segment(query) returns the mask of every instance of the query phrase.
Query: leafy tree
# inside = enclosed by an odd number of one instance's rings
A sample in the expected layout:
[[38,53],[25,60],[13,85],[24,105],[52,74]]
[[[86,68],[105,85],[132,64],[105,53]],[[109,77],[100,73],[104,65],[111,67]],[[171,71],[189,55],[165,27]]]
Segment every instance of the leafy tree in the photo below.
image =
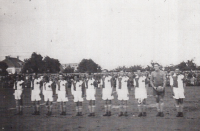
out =
[[43,61],[44,62],[45,72],[50,73],[58,73],[60,70],[60,65],[61,65],[59,61],[56,59],[51,58],[48,56],[46,56]]
[[164,67],[166,72],[167,70],[168,72],[173,71],[175,70],[176,66],[172,65]]
[[64,73],[74,73],[74,68],[70,66],[69,66],[65,68],[63,72]]
[[89,72],[93,72],[91,73],[100,72],[101,71],[101,67],[97,64],[91,59],[83,59],[79,64],[77,69],[79,70],[77,71],[82,73]]
[[48,56],[45,57],[43,61],[43,57],[41,55],[34,52],[33,52],[31,56],[31,58],[27,59],[24,60],[25,63],[22,69],[22,73],[45,73],[43,72],[48,73],[56,73],[60,71],[60,62],[56,59],[51,58]]
[[142,66],[140,65],[135,65],[130,67],[129,66],[128,71],[132,72],[136,72],[138,70],[143,70]]
[[8,75],[8,72],[5,70],[9,67],[8,66],[5,62],[0,62],[0,76],[3,76]]
[[147,67],[143,69],[145,69],[147,71],[153,71],[155,69],[151,66],[147,65]]
[[188,70],[186,62],[182,61],[184,62],[182,62],[175,66],[177,67],[182,71]]
[[122,71],[126,71],[128,69],[124,66],[120,66],[116,68],[112,71],[118,72]]
[[25,63],[22,69],[22,73],[34,73],[32,72],[37,73],[43,73],[44,71],[44,63],[42,59],[44,58],[41,56],[41,55],[34,52],[33,52],[31,56],[31,58],[27,59],[24,60]]
[[189,70],[195,70],[196,68],[196,64],[195,64],[193,59],[191,60],[189,60],[186,62]]

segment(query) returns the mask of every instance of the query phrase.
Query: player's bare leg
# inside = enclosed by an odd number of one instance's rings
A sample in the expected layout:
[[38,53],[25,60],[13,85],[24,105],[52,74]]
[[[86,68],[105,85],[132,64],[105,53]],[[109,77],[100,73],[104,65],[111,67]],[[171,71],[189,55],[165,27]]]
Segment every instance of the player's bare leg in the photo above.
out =
[[105,100],[105,105],[104,106],[105,110],[105,114],[102,116],[108,116],[108,100]]
[[36,115],[40,115],[40,102],[38,101],[36,101]]
[[89,101],[89,107],[88,105],[89,113],[91,114],[88,115],[89,117],[92,116],[92,100]]
[[179,105],[179,100],[177,99],[175,99],[175,104],[177,112],[176,118],[177,117],[179,117],[180,113],[180,112],[179,108],[180,110]]
[[20,108],[19,110],[20,106],[19,108],[20,104],[19,106],[19,100],[16,100],[16,111],[15,115],[19,115],[19,114]]
[[48,101],[46,102],[46,106],[48,110],[48,111],[46,115],[49,116],[51,115],[51,103],[53,102]]
[[19,101],[20,104],[19,109],[19,115],[23,115],[23,102],[21,98]]
[[179,99],[179,103],[180,111],[180,115],[178,116],[183,117],[183,99]]
[[66,107],[66,102],[63,102],[63,115],[66,115],[66,111],[67,105]]
[[124,112],[124,116],[128,116],[127,109],[127,100],[124,101],[124,107],[123,105],[124,110],[125,114]]
[[62,101],[60,102],[61,114],[59,115],[63,115],[63,102]]
[[138,117],[142,117],[143,113],[142,115],[142,100],[140,99],[138,99],[138,108],[139,112]]
[[77,112],[76,116],[79,116],[79,102],[76,102],[76,112]]
[[159,116],[164,117],[163,108],[164,110],[164,105],[163,98],[160,98],[160,107],[161,115]]
[[53,114],[52,113],[52,109],[53,103],[51,101],[49,106],[50,114],[49,115]]
[[79,102],[79,116],[82,116],[82,102]]
[[141,115],[146,116],[146,99],[144,99],[142,103],[143,105],[143,114]]
[[92,116],[95,116],[95,100],[92,100]]
[[36,101],[33,102],[34,112],[33,111],[32,115],[36,115],[37,111],[36,110]]
[[158,112],[156,116],[159,117],[161,115],[160,104],[160,99],[158,95],[156,95],[156,102],[157,112]]
[[108,100],[108,116],[111,116],[111,111],[112,105],[110,104],[112,104],[111,100]]
[[46,102],[46,107],[48,110],[48,111],[46,115],[49,115],[49,101]]
[[121,100],[120,103],[119,108],[119,112],[120,112],[118,116],[120,117],[123,116],[123,100]]

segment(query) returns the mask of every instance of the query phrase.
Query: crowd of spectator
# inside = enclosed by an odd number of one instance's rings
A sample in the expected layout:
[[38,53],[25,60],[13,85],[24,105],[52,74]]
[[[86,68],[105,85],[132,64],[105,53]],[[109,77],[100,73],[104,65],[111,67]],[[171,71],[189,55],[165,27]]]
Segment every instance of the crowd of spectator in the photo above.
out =
[[[184,74],[186,78],[186,85],[189,86],[200,86],[200,73],[186,72],[184,72]],[[17,74],[11,74],[4,76],[0,76],[0,88],[13,88],[14,82]],[[83,73],[70,73],[72,74],[64,74],[65,78],[68,82],[68,88],[72,87],[71,86],[71,79],[74,79],[75,76],[79,77],[80,74],[84,77],[87,75]],[[25,81],[24,87],[25,85],[25,88],[30,88],[31,86],[32,76],[35,74],[21,74]],[[127,73],[130,79],[129,78],[128,87],[130,87],[130,89],[133,85],[133,80],[132,80],[134,77],[134,73]],[[57,81],[59,74],[38,74],[41,75],[46,75],[50,76],[50,77],[53,81]],[[95,73],[94,76],[98,83],[100,80],[102,75],[100,74],[102,73]],[[167,82],[168,87],[169,85],[169,77],[172,72],[166,72]],[[114,77],[115,78],[117,77],[117,73],[115,72],[113,73],[109,73],[113,75],[114,86],[116,85]],[[150,72],[145,73],[147,74],[147,78],[151,77],[150,76]]]

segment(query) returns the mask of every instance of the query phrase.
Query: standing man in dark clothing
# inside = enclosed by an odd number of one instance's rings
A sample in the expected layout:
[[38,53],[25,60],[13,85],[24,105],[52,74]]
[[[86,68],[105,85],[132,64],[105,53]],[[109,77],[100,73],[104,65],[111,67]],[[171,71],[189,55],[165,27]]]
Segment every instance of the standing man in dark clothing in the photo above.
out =
[[[151,74],[150,81],[150,83],[153,88],[153,95],[155,96],[156,100],[156,105],[158,113],[156,116],[158,117],[161,116],[159,117],[164,117],[163,108],[164,104],[163,99],[165,94],[166,78],[165,72],[161,71],[160,69],[160,65],[157,63],[155,63],[154,66],[155,72],[154,70]],[[158,87],[163,87],[163,91],[158,91],[158,89],[157,91]]]

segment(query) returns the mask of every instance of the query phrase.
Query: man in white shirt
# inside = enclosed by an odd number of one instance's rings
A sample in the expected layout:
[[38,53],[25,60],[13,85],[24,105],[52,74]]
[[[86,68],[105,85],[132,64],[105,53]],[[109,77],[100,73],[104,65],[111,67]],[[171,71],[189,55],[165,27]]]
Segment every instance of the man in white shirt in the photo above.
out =
[[31,82],[31,100],[33,103],[34,109],[34,113],[31,115],[40,115],[40,111],[39,110],[41,98],[40,96],[41,92],[41,88],[40,83],[42,80],[42,78],[39,78],[36,74],[34,77],[33,75],[33,80]]
[[123,71],[121,71],[117,79],[116,84],[116,90],[118,98],[118,99],[120,102],[120,109],[119,107],[120,112],[119,117],[125,115],[123,116],[128,116],[127,111],[127,103],[129,99],[129,95],[128,82],[127,84],[129,77],[126,76]]
[[137,74],[134,79],[135,95],[136,100],[137,98],[138,103],[138,107],[139,113],[138,117],[145,116],[146,116],[146,104],[147,94],[146,85],[145,81],[146,81],[145,73],[144,72],[140,72],[140,69],[139,71],[138,69]]
[[95,85],[95,80],[91,74],[90,72],[87,76],[86,81],[85,79],[85,83],[86,87],[85,85],[86,89],[86,100],[90,101],[89,102],[89,105],[88,106],[90,114],[87,116],[95,116],[95,101],[96,89],[94,85]]
[[173,98],[175,99],[176,103],[177,113],[176,117],[183,117],[183,100],[185,97],[185,88],[186,86],[185,81],[185,77],[182,73],[181,75],[179,69],[176,69],[174,75],[173,73],[170,77],[170,85],[173,92]]
[[82,94],[82,91],[84,84],[83,78],[80,76],[79,78],[75,77],[73,81],[72,80],[71,92],[74,98],[74,102],[76,103],[76,112],[77,112],[76,116],[82,116],[82,109],[83,95],[85,94]]
[[105,107],[104,105],[105,109],[105,113],[106,112],[103,116],[111,116],[112,100],[114,98],[113,95],[113,89],[112,78],[111,76],[107,74],[103,74],[102,78],[101,79],[102,94],[102,98],[105,102]]
[[15,90],[14,93],[16,103],[16,107],[17,113],[14,115],[23,115],[23,101],[22,97],[23,91],[23,84],[24,82],[22,76],[18,75],[16,77],[16,82],[15,80],[13,89]]
[[63,74],[59,75],[59,79],[56,84],[56,90],[58,97],[57,102],[59,102],[61,107],[61,114],[59,115],[66,115],[66,103],[68,100],[68,89],[67,91],[68,84],[66,80],[65,80],[63,75],[61,75]]
[[51,79],[47,76],[44,77],[43,89],[44,101],[46,102],[46,106],[48,110],[47,114],[45,115],[49,116],[52,115],[52,111],[53,101],[53,93],[52,86],[53,82],[54,81],[50,80]]

